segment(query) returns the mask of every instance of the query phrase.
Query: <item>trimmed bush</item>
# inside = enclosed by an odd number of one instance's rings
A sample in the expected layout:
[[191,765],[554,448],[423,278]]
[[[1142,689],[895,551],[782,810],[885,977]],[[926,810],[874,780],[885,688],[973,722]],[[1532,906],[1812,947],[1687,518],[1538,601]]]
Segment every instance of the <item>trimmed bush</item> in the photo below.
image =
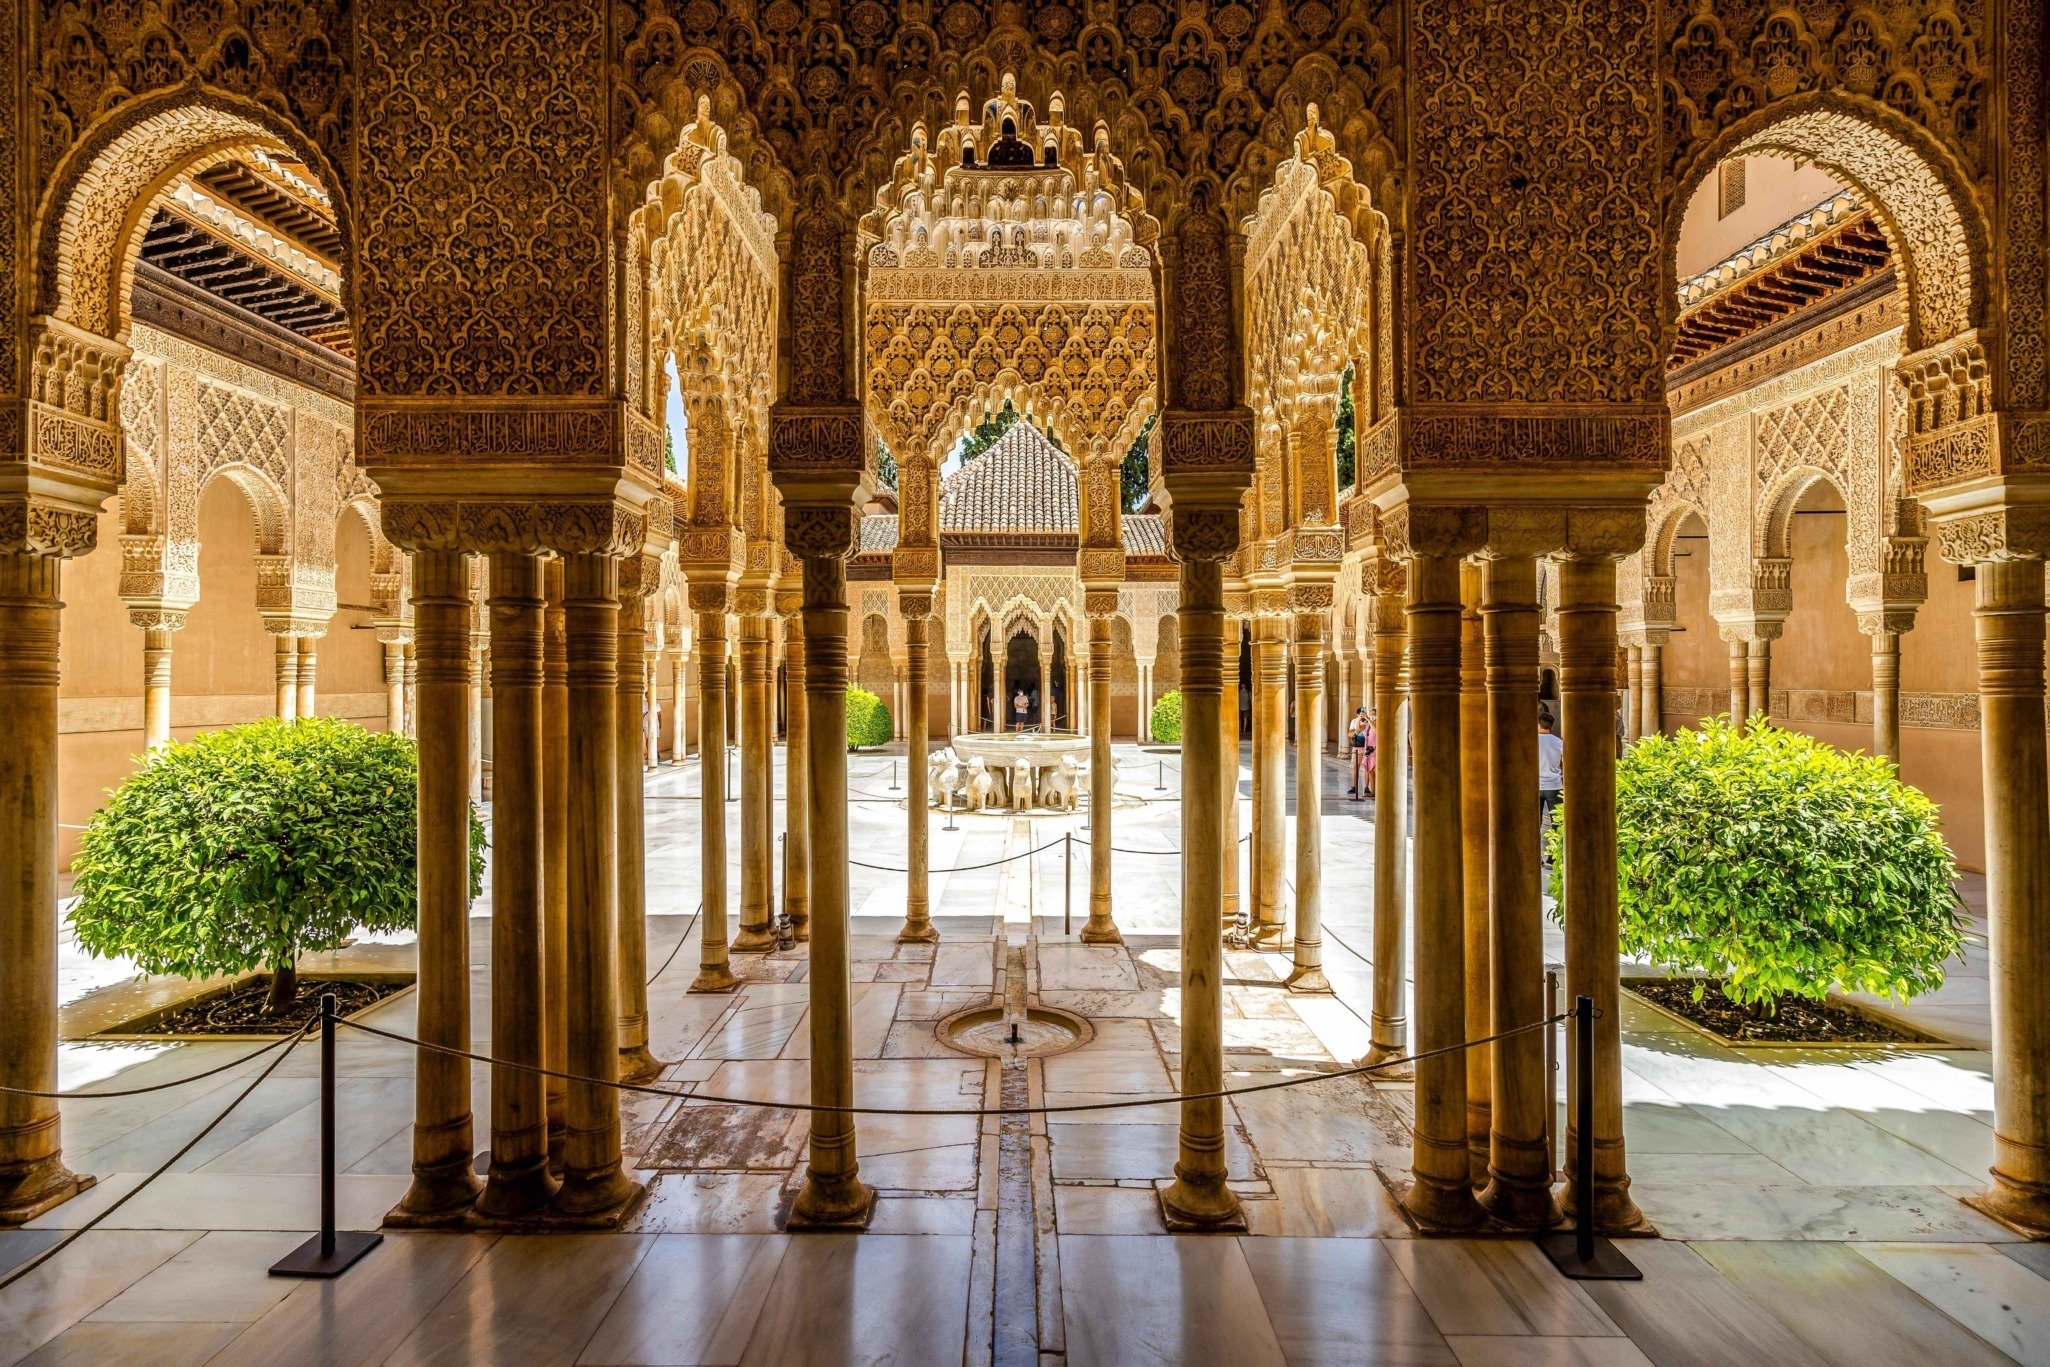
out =
[[850,749],[888,744],[893,736],[892,718],[888,708],[877,695],[857,686],[849,686],[846,696],[846,720],[847,742]]
[[[132,957],[143,971],[194,977],[266,967],[274,974],[267,1012],[280,1013],[296,998],[295,960],[302,954],[337,948],[356,928],[394,932],[416,926],[417,753],[412,740],[327,717],[294,721],[264,720],[210,732],[158,751],[90,818],[77,860],[73,922],[79,942],[94,954]],[[481,891],[484,827],[471,812],[471,897]]]
[[1153,706],[1150,723],[1150,732],[1155,741],[1164,744],[1179,744],[1182,738],[1182,695],[1177,689],[1163,694]]
[[[1942,985],[1944,962],[1961,953],[1963,925],[1954,893],[1955,861],[1938,830],[1938,807],[1921,792],[1901,782],[1891,762],[1833,748],[1808,736],[1775,728],[1760,718],[1741,734],[1723,717],[1692,731],[1640,739],[1618,764],[1617,791],[1621,948],[1661,965],[1724,978],[1730,999],[1764,1012],[1785,995],[1822,999],[1832,987],[1909,998]],[[1562,835],[1557,825],[1545,834],[1553,865],[1552,894],[1559,896]]]

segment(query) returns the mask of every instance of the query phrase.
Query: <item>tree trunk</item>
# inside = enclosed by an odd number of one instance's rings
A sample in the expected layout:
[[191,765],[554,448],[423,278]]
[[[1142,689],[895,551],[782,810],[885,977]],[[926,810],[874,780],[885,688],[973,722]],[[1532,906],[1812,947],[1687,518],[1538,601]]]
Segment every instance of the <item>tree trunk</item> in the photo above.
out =
[[295,964],[287,963],[273,969],[270,990],[264,1009],[265,1016],[275,1017],[284,1014],[296,1002],[298,995],[298,984]]

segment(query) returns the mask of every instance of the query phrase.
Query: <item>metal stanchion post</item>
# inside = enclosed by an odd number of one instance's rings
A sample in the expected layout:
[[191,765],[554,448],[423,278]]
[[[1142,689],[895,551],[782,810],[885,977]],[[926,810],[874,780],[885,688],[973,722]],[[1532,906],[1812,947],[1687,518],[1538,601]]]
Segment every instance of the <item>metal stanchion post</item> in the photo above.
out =
[[321,1117],[320,1232],[269,1268],[272,1276],[321,1279],[337,1278],[383,1240],[377,1231],[336,1231],[335,1053],[336,997],[331,991],[321,998]]
[[1164,776],[1164,761],[1156,760],[1156,792],[1165,791]]
[[898,775],[898,762],[893,760],[891,764],[891,780],[888,791],[899,791],[900,787]]
[[1072,934],[1072,889],[1071,870],[1072,832],[1063,832],[1064,926],[1064,934]]
[[1642,1280],[1642,1274],[1612,1241],[1595,1233],[1592,1135],[1594,1126],[1593,1077],[1594,1004],[1590,996],[1576,996],[1575,1100],[1575,1129],[1578,1143],[1574,1153],[1575,1229],[1549,1232],[1537,1236],[1541,1249],[1563,1275],[1574,1280]]

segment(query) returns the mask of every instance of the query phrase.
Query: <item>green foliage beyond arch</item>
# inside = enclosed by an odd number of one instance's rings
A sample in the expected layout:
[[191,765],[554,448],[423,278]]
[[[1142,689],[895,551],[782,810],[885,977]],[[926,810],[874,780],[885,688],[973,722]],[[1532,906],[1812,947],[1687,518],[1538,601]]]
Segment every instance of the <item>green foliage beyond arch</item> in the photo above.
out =
[[857,686],[849,686],[846,696],[846,733],[848,746],[852,749],[888,744],[894,735],[890,710],[877,695]]
[[1155,703],[1151,713],[1150,730],[1155,741],[1164,744],[1179,744],[1182,738],[1183,721],[1182,716],[1182,695],[1177,689],[1163,694]]
[[[295,960],[304,953],[335,949],[358,928],[396,932],[416,925],[417,753],[412,740],[333,718],[264,720],[209,732],[157,752],[91,817],[77,859],[73,922],[80,943],[95,954],[132,957],[143,971],[195,977],[267,967],[275,974],[270,1008],[281,1011],[293,998]],[[471,812],[471,897],[481,892],[485,828]]]
[[[1953,888],[1957,867],[1938,829],[1938,807],[1923,794],[1900,781],[1890,761],[1843,752],[1755,717],[1741,733],[1724,718],[1709,719],[1698,730],[1641,739],[1632,746],[1617,767],[1617,806],[1622,950],[1661,965],[1725,978],[1728,998],[1767,1011],[1783,995],[1822,999],[1832,987],[1908,998],[1942,985],[1944,962],[1961,954],[1963,926]],[[1552,892],[1559,896],[1562,836],[1557,823],[1545,834],[1553,863]]]

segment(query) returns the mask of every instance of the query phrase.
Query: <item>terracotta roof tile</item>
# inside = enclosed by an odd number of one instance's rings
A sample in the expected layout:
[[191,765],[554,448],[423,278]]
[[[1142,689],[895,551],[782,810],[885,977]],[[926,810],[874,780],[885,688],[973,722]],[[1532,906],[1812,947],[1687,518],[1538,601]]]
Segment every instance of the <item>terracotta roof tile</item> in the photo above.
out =
[[939,527],[944,532],[1001,532],[1076,533],[1078,526],[1078,485],[1075,467],[1030,422],[1019,420],[981,455],[942,480]]

